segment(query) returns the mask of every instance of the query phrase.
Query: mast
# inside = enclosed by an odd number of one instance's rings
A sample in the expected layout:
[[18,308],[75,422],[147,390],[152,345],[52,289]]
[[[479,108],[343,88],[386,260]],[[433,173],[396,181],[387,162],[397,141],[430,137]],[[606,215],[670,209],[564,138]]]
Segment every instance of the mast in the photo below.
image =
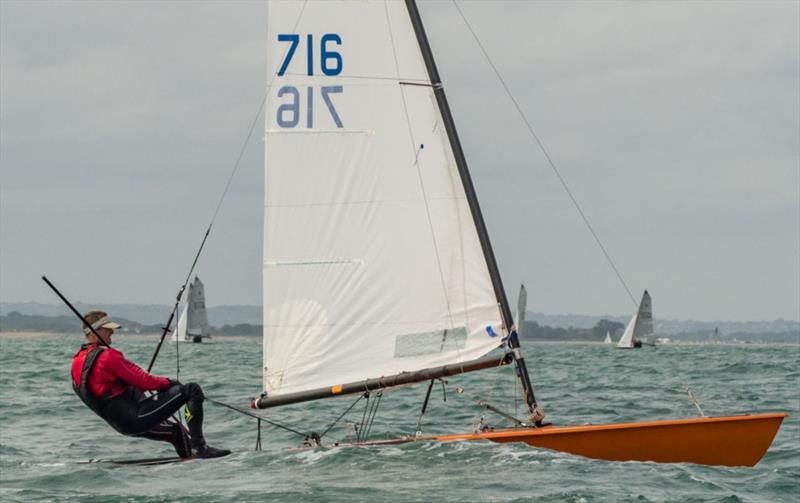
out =
[[543,416],[538,409],[531,382],[524,359],[521,354],[519,341],[508,301],[486,227],[460,142],[444,90],[415,0],[405,0],[409,14],[426,67],[431,84],[444,124],[460,176],[490,275],[501,314],[506,330],[509,334],[509,343],[517,369],[517,373],[529,411],[538,424]]

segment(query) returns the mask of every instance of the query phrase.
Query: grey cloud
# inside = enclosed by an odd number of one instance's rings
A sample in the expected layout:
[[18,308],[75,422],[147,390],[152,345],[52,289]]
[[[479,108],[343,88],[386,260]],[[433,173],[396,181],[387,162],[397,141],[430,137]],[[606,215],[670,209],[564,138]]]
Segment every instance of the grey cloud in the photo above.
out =
[[[800,5],[791,2],[459,2],[634,291],[651,289],[658,317],[717,319],[798,318],[800,301],[800,146]],[[263,94],[265,80],[266,6],[260,2],[4,2],[0,3],[0,247],[0,298],[5,301],[54,301],[37,278],[46,272],[82,301],[169,303],[184,276],[220,195]],[[521,279],[529,285],[529,305],[540,312],[627,313],[631,305],[450,2],[424,2],[421,8],[468,158],[509,294]],[[259,126],[252,138],[199,266],[211,304],[260,303],[263,145]],[[113,282],[94,284],[86,280],[108,276]]]

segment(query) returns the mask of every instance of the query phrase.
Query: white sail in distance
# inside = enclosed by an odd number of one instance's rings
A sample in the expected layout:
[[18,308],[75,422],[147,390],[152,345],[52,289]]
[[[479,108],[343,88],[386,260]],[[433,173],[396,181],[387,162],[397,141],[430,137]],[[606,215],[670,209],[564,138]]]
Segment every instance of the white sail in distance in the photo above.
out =
[[617,345],[618,348],[633,348],[636,341],[641,342],[643,337],[653,334],[652,303],[651,298],[647,290],[645,290],[638,309],[627,325],[623,334]]
[[634,336],[634,338],[640,340],[645,337],[652,336],[654,332],[654,327],[652,309],[652,300],[650,295],[647,290],[645,290],[642,297],[638,311],[639,317]]
[[189,286],[187,300],[187,312],[186,339],[200,342],[202,338],[210,336],[210,332],[205,301],[204,286],[199,277],[195,277],[194,281]]
[[272,2],[269,6],[268,90],[265,117],[265,198],[263,284],[263,387],[270,397],[473,360],[499,346],[505,333],[497,298],[451,147],[406,6],[403,2],[346,0],[342,1]]
[[187,326],[187,316],[188,306],[184,305],[182,309],[180,309],[178,320],[174,329],[171,336],[171,341],[177,343],[186,341]]
[[633,348],[634,331],[639,315],[638,310],[632,317],[628,323],[617,345],[617,348]]
[[521,283],[518,298],[517,309],[517,313],[515,323],[516,330],[520,338],[523,337],[523,327],[525,320],[525,312],[527,304],[527,291],[523,283],[522,285]]

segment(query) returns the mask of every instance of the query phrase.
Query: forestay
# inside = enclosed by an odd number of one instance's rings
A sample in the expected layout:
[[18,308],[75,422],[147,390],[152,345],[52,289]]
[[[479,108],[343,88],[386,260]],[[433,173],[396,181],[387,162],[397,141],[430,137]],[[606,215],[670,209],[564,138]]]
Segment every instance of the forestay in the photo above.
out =
[[271,2],[269,8],[269,38],[265,149],[265,217],[263,277],[263,386],[270,397],[473,360],[498,347],[505,332],[498,303],[456,163],[406,6],[402,2],[356,1]]

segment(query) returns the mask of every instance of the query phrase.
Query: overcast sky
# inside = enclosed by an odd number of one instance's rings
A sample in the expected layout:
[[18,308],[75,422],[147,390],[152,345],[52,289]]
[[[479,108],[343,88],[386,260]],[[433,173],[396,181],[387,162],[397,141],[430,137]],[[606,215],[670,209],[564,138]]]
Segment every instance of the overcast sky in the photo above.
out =
[[[638,300],[644,288],[652,292],[655,317],[706,320],[800,319],[800,2],[475,2],[459,3]],[[58,301],[39,278],[44,273],[75,301],[110,303],[170,304],[185,276],[262,99],[265,86],[266,5],[261,2],[1,2],[0,17],[0,301]],[[421,10],[477,189],[507,290],[513,300],[521,280],[528,286],[528,309],[548,313],[631,314],[634,306],[539,150],[451,2],[421,2]],[[206,285],[208,305],[260,304],[262,232],[263,142],[260,121],[219,215],[197,270]]]

